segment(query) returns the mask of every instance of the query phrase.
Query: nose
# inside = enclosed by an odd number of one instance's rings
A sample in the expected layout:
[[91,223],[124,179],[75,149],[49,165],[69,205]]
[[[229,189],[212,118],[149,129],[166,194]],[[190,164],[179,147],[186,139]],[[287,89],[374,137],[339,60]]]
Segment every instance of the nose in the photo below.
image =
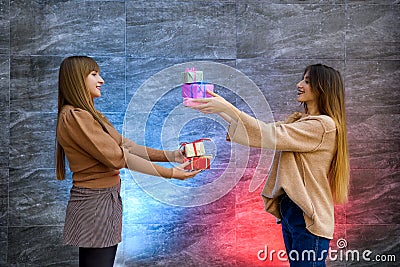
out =
[[99,81],[97,81],[101,84],[104,84],[104,81],[102,77],[100,75],[99,77]]
[[296,86],[298,87],[296,88],[301,88],[301,85],[302,81],[298,82]]

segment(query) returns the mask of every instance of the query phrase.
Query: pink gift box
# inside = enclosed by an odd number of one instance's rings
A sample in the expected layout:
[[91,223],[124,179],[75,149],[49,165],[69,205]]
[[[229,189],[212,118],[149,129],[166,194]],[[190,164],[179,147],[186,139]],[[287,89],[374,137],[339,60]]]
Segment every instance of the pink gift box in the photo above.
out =
[[185,98],[190,98],[194,99],[199,98],[208,98],[213,97],[208,93],[205,91],[207,90],[214,92],[214,86],[213,84],[203,83],[194,83],[192,84],[183,84],[182,87],[182,97]]

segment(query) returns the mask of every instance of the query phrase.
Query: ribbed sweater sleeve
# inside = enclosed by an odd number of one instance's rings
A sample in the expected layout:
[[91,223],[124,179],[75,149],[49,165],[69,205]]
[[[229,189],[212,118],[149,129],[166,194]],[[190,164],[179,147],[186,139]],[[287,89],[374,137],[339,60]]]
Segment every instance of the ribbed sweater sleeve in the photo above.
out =
[[309,152],[315,150],[323,141],[325,130],[324,126],[319,119],[310,117],[306,119],[301,119],[295,122],[287,124],[283,123],[265,123],[247,114],[242,112],[238,120],[231,122],[228,132],[231,141],[244,145],[252,147],[267,148],[275,150],[298,152]]

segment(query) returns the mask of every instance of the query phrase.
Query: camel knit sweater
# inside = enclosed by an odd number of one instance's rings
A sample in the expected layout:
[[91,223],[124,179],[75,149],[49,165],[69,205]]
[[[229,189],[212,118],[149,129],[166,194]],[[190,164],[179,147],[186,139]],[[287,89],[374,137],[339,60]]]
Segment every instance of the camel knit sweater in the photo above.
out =
[[282,122],[274,123],[264,123],[242,112],[238,120],[231,122],[228,132],[229,137],[233,142],[252,147],[266,148],[276,150],[272,165],[265,185],[262,194],[265,206],[265,210],[275,216],[279,222],[281,218],[280,212],[279,197],[285,193],[302,209],[307,229],[315,235],[332,239],[334,230],[334,206],[329,184],[328,177],[331,163],[337,148],[336,141],[336,127],[334,121],[328,116],[323,115],[315,116],[308,116],[300,119],[293,123],[286,124]]
[[172,176],[172,170],[155,164],[154,165],[148,160],[155,161],[168,161],[166,151],[149,148],[150,147],[141,146],[130,140],[121,136],[111,125],[104,125],[107,128],[108,134],[89,112],[66,104],[61,111],[58,119],[57,132],[57,139],[59,143],[63,148],[67,157],[70,169],[73,173],[72,179],[75,186],[87,188],[107,188],[112,187],[120,183],[120,169],[125,168],[152,175],[162,176],[168,178]]

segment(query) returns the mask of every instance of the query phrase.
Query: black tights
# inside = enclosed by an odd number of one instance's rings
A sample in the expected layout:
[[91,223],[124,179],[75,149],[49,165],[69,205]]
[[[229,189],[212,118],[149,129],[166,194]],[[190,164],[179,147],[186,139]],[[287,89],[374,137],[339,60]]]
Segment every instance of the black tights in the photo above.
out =
[[113,266],[116,253],[118,245],[114,245],[116,246],[101,248],[87,248],[79,247],[79,267],[111,267]]

